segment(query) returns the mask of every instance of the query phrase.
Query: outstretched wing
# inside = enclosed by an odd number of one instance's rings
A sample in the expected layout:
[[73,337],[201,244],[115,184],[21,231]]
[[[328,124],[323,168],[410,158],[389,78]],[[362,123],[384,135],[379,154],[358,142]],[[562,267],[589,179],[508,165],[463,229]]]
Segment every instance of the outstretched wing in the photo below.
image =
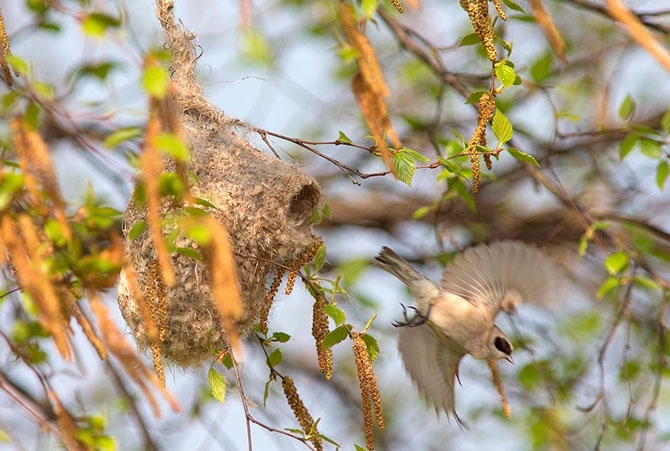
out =
[[459,295],[473,303],[483,305],[489,308],[494,316],[502,309],[513,314],[518,302],[550,303],[558,298],[562,292],[563,279],[560,269],[547,255],[535,247],[519,241],[501,241],[487,245],[483,244],[469,248],[455,257],[454,261],[448,265],[441,278],[440,285],[444,291]]
[[416,327],[405,327],[400,330],[399,337],[399,350],[406,370],[423,396],[434,403],[436,412],[444,411],[448,418],[451,414],[461,426],[467,427],[458,416],[455,410],[454,399],[454,382],[458,375],[459,364],[465,352],[452,346],[444,340],[440,340],[428,324]]

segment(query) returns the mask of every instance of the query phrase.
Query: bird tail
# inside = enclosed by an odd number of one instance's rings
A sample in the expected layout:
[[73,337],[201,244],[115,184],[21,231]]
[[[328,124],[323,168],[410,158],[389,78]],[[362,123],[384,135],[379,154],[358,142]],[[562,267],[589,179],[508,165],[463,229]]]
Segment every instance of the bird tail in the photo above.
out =
[[405,260],[394,251],[387,247],[383,247],[382,250],[376,258],[374,264],[378,267],[390,273],[404,283],[411,291],[417,300],[420,310],[427,308],[427,304],[429,300],[440,295],[440,290],[438,285],[420,273]]
[[555,264],[543,251],[519,241],[500,241],[488,245],[484,244],[472,247],[457,255],[452,263],[448,264],[440,282],[441,289],[461,296],[471,301],[501,306],[506,312],[513,313],[518,302],[528,302],[549,304],[559,298],[563,291],[563,281],[561,273]]

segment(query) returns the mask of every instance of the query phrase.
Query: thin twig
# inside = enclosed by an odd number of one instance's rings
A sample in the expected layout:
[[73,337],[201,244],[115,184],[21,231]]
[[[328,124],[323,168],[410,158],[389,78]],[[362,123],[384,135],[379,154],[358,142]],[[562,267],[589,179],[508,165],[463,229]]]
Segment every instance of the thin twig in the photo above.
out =
[[277,429],[267,425],[256,419],[254,417],[250,412],[248,406],[248,399],[245,394],[243,387],[241,378],[238,367],[238,364],[231,349],[229,351],[231,355],[232,365],[233,370],[238,387],[243,408],[245,415],[245,421],[247,434],[248,448],[249,451],[253,451],[251,428],[252,423],[265,429],[270,432],[280,434],[296,440],[302,443],[311,451],[315,451],[315,449],[303,438],[283,430]]

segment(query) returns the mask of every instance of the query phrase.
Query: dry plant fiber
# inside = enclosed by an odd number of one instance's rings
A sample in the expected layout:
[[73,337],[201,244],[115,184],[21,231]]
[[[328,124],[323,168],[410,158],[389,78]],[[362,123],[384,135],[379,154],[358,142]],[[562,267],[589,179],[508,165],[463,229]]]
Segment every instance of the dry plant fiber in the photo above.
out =
[[[175,22],[172,13],[172,1],[158,0],[157,14],[165,31],[165,45],[173,57],[171,70],[173,94],[183,136],[191,151],[192,158],[188,169],[198,177],[190,192],[195,196],[203,198],[213,205],[208,212],[227,232],[233,249],[244,309],[243,315],[235,322],[236,332],[243,337],[257,321],[264,302],[267,280],[276,262],[287,265],[321,238],[312,233],[310,217],[322,199],[322,192],[316,181],[300,168],[253,148],[238,132],[239,122],[227,116],[204,99],[194,73],[196,60],[195,37]],[[177,283],[171,287],[157,287],[165,290],[166,307],[165,332],[160,344],[162,355],[181,367],[194,367],[212,359],[213,352],[227,348],[228,344],[221,320],[212,301],[211,277],[204,263],[181,254],[172,253],[170,257]],[[136,223],[146,220],[146,206],[136,204],[132,198],[125,213],[124,230],[126,256],[132,265],[150,310],[158,310],[157,298],[151,295],[161,280],[150,270],[156,259],[156,250],[147,230],[133,240],[128,240],[128,233]],[[141,307],[133,295],[126,274],[122,272],[118,289],[119,306],[140,347],[149,348],[151,344]],[[197,248],[189,239],[179,235],[175,246]],[[166,202],[160,209],[163,214],[170,208]]]

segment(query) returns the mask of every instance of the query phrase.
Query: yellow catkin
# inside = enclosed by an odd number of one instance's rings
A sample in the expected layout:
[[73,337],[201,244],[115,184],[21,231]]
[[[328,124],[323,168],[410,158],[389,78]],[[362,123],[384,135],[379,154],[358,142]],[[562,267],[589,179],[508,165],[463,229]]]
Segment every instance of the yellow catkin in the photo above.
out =
[[146,127],[145,141],[140,156],[140,164],[146,192],[147,214],[146,220],[150,235],[156,251],[156,258],[160,266],[162,280],[169,288],[175,284],[175,274],[172,265],[166,240],[161,227],[161,199],[159,183],[159,176],[165,169],[157,142],[158,137],[163,130],[163,126],[161,122],[159,104],[155,99],[150,100],[149,117]]
[[85,335],[97,353],[101,360],[106,360],[108,357],[107,351],[104,345],[96,333],[91,323],[78,306],[76,306],[72,311],[74,317],[80,326]]
[[492,379],[501,400],[504,415],[508,418],[512,417],[511,416],[511,411],[510,406],[505,393],[504,388],[501,381],[499,373],[498,368],[495,361],[491,360],[487,360],[488,365],[492,373]]
[[152,356],[152,362],[154,367],[155,373],[159,383],[162,387],[166,387],[166,383],[163,365],[162,353],[160,343],[156,342],[152,342],[150,347]]
[[65,360],[71,360],[71,353],[69,337],[71,330],[68,323],[69,319],[62,316],[63,304],[51,279],[46,272],[49,267],[48,261],[49,257],[44,252],[51,246],[42,240],[41,231],[28,214],[20,213],[15,223],[8,215],[2,217],[0,237],[4,242],[9,253],[9,258],[16,273],[19,286],[30,294],[39,314],[40,323],[51,335],[58,350]]
[[[480,169],[479,156],[476,145],[486,145],[486,129],[487,125],[492,119],[495,109],[495,99],[489,93],[485,93],[480,98],[478,104],[478,116],[477,125],[473,134],[468,143],[468,151],[471,162],[473,174],[473,193],[477,193],[479,188],[480,174]],[[485,156],[485,162],[490,170],[491,160]]]
[[159,405],[149,386],[151,384],[158,388],[165,399],[176,412],[181,410],[176,400],[159,382],[145,366],[142,360],[137,354],[134,349],[118,329],[107,308],[101,299],[99,293],[91,292],[88,297],[92,313],[96,318],[101,337],[105,343],[109,352],[114,355],[129,377],[137,384],[138,388],[146,398],[156,417],[160,416]]
[[323,444],[315,423],[309,412],[300,398],[294,383],[290,377],[284,376],[282,379],[282,389],[289,405],[305,434],[309,436],[309,438],[316,450],[323,451]]
[[8,38],[4,24],[4,18],[0,10],[0,70],[1,70],[6,84],[11,87],[13,83],[12,75],[9,66],[7,62],[6,57],[11,54],[10,46]]
[[268,321],[269,313],[282,280],[283,275],[285,271],[276,266],[275,275],[266,295],[263,306],[261,310],[259,323],[262,332],[267,334],[268,328]]
[[160,267],[157,261],[152,261],[147,270],[145,282],[145,295],[147,300],[150,304],[150,312],[153,320],[157,327],[159,341],[165,340],[167,317],[167,298],[165,286],[162,281]]
[[378,391],[376,377],[373,370],[371,360],[365,342],[358,333],[353,340],[353,349],[361,393],[365,435],[366,437],[366,446],[369,451],[374,450],[373,419],[373,409],[376,417],[378,429],[384,429],[383,415],[380,396]]
[[404,13],[404,8],[399,0],[391,0],[391,2],[396,9],[399,13]]
[[291,294],[294,287],[295,281],[297,276],[297,272],[295,271],[290,271],[287,277],[287,280],[285,290],[285,295],[288,295],[287,296]]
[[463,9],[467,11],[475,32],[484,46],[486,50],[489,60],[493,62],[497,60],[497,52],[495,48],[492,20],[489,13],[488,6],[488,0],[460,0],[460,4]]
[[492,169],[492,164],[491,155],[488,153],[487,153],[483,155],[483,156],[486,166],[487,169],[490,170]]
[[333,367],[333,357],[332,348],[328,347],[323,347],[323,343],[324,339],[329,332],[329,326],[328,317],[324,309],[328,302],[322,293],[318,293],[313,307],[312,330],[312,334],[315,340],[318,362],[320,370],[328,380],[332,377]]
[[500,0],[491,0],[495,7],[496,11],[498,15],[503,21],[507,21],[507,17],[505,11],[504,11],[501,3]]
[[289,265],[292,269],[287,276],[287,281],[285,291],[285,295],[290,295],[294,287],[295,281],[298,274],[298,270],[313,260],[318,250],[323,244],[322,240],[318,240],[308,247],[303,250],[293,262]]
[[162,357],[161,347],[160,343],[164,341],[166,333],[167,315],[167,296],[165,286],[162,281],[160,269],[157,261],[153,261],[149,266],[146,277],[145,289],[146,291],[145,298],[150,302],[151,308],[150,312],[152,317],[152,321],[156,325],[158,334],[158,339],[153,339],[150,345],[152,356],[152,362],[154,366],[155,372],[161,386],[165,387],[165,378]]

